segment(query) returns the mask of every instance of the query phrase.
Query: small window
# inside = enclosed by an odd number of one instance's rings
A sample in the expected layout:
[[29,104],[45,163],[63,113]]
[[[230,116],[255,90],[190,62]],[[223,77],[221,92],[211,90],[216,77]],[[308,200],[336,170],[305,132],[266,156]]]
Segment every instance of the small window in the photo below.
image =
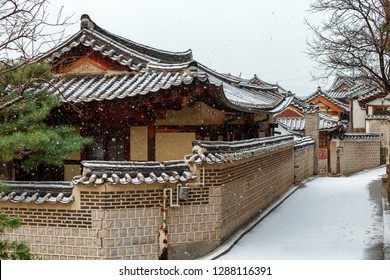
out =
[[103,129],[98,128],[94,129],[89,129],[86,136],[91,136],[94,138],[94,142],[87,148],[86,153],[86,160],[98,160],[119,161],[129,160],[129,155],[130,139],[130,135],[129,128],[117,128]]
[[119,130],[112,131],[108,137],[108,160],[113,161],[121,161],[125,160],[125,148],[127,142],[128,144],[130,140],[129,137],[129,133],[125,133],[128,132],[122,129],[117,129]]

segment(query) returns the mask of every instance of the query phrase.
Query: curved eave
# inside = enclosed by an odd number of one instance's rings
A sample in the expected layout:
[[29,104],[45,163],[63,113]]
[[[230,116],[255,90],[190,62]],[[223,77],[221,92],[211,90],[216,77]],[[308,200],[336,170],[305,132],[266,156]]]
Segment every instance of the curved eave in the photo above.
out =
[[314,99],[318,97],[322,97],[336,106],[340,109],[345,111],[349,111],[349,109],[348,105],[343,104],[339,101],[335,99],[330,96],[325,92],[321,90],[319,90],[309,96],[305,99],[305,102],[308,103]]
[[153,57],[158,57],[161,61],[178,63],[182,63],[190,61],[193,59],[192,52],[191,48],[185,51],[178,52],[163,50],[144,45],[130,40],[118,35],[112,33],[102,28],[94,23],[94,31],[103,34],[108,37],[112,40],[117,41],[131,49],[133,49],[139,52],[144,54],[148,53]]
[[205,82],[208,76],[195,72],[187,74],[187,72],[165,72],[167,73],[145,72],[147,73],[138,74],[134,76],[130,75],[102,75],[68,76],[60,77],[56,80],[43,86],[40,90],[45,90],[53,86],[58,92],[61,101],[67,103],[80,103],[96,101],[130,98],[144,96],[184,85],[188,85],[198,81]]
[[[225,106],[232,109],[244,112],[252,113],[267,114],[273,114],[278,113],[282,111],[288,107],[294,96],[287,96],[281,99],[277,102],[270,103],[266,104],[262,104],[251,102],[245,102],[234,100],[229,97],[228,90],[225,88],[230,85],[224,84],[220,85],[211,83],[218,87],[217,91],[213,92],[214,97],[218,100]],[[248,91],[241,90],[243,93]]]
[[44,181],[40,182],[26,181],[28,182],[20,181],[4,181],[5,185],[10,189],[0,193],[0,202],[22,203],[31,204],[46,204],[44,203],[53,204],[59,203],[62,204],[66,204],[70,203],[74,201],[73,192],[73,186],[68,182],[58,182]]
[[159,50],[153,48],[149,48],[143,45],[127,40],[115,35],[111,35],[107,32],[102,33],[94,29],[82,29],[75,34],[56,48],[44,54],[42,58],[46,58],[50,62],[60,58],[68,52],[80,45],[87,47],[89,47],[114,61],[118,62],[123,65],[134,66],[133,61],[134,59],[145,64],[149,62],[161,63],[169,65],[192,63],[192,51],[180,52],[176,53]]
[[197,178],[196,174],[189,169],[188,162],[182,160],[172,160],[174,161],[156,162],[145,162],[123,161],[83,161],[82,166],[88,170],[87,174],[77,176],[73,178],[73,184],[88,185],[92,186],[101,185],[107,183],[113,185],[126,185],[130,184],[135,185],[145,184],[149,185],[154,183],[167,184],[185,183]]
[[252,91],[234,86],[221,80],[212,73],[207,73],[209,83],[210,83],[219,89],[213,93],[216,99],[220,101],[223,105],[236,110],[252,113],[256,113],[275,114],[285,109],[290,104],[293,99],[294,95],[283,95],[278,93],[272,94],[265,92]]

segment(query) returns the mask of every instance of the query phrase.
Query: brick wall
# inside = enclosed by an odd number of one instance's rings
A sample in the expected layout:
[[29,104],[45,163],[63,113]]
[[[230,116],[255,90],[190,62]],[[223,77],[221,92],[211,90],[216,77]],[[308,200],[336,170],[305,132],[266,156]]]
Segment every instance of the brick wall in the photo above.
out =
[[380,165],[380,142],[379,135],[376,139],[360,138],[350,138],[348,137],[342,140],[338,139],[332,139],[331,144],[331,173],[334,175],[349,175],[356,172],[371,168],[376,167]]
[[313,175],[313,160],[314,148],[313,146],[309,146],[304,149],[300,149],[295,151],[294,157],[295,179],[295,183],[297,183]]
[[[163,224],[163,213],[162,209],[164,188],[170,187],[175,189],[176,185],[154,183],[150,185],[143,184],[139,185],[114,185],[106,184],[95,186],[76,185],[73,190],[75,201],[68,204],[50,204],[2,203],[1,208],[10,214],[24,219],[23,227],[6,234],[6,238],[25,242],[43,259],[135,259],[159,259],[159,230]],[[304,149],[298,152],[290,145],[264,154],[228,163],[199,165],[197,170],[199,181],[191,184],[188,201],[180,201],[180,207],[168,208],[166,219],[169,259],[196,259],[210,252],[219,246],[237,230],[259,215],[265,208],[286,192],[294,182],[294,166],[300,164],[299,172],[295,181],[312,173],[312,166],[303,164],[313,155],[312,148]]]
[[[70,205],[47,205],[2,203],[2,210],[10,215],[20,217],[23,221],[23,226],[6,234],[5,239],[23,241],[30,245],[33,251],[37,253],[40,258],[48,260],[61,259],[158,259],[158,233],[162,223],[162,213],[161,209],[163,190],[167,185],[154,184],[140,186],[128,185],[76,186],[74,191],[77,197],[75,202]],[[216,215],[207,214],[209,208],[209,187],[193,186],[188,200],[182,203],[180,209],[168,208],[168,219],[169,238],[172,243],[183,241],[191,243],[202,242],[206,239],[216,239]],[[214,233],[206,233],[206,231],[214,231]],[[186,258],[191,258],[190,252]]]
[[290,186],[294,183],[294,170],[293,147],[277,151],[272,156],[264,155],[256,158],[233,164],[224,166],[218,173],[216,178],[221,185],[220,191],[221,201],[221,242],[225,241],[230,235],[257,216],[267,207],[278,198],[287,191]]
[[370,132],[379,133],[381,142],[381,164],[385,164],[388,156],[388,151],[390,140],[390,122],[387,120],[368,120],[368,131],[366,132]]

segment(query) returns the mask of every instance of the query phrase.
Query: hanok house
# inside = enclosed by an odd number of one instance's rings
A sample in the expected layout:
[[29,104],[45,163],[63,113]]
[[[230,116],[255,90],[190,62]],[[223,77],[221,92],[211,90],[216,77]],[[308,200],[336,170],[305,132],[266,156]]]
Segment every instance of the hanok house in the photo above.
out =
[[388,155],[389,146],[390,124],[389,119],[390,113],[390,101],[386,98],[387,94],[376,85],[364,78],[356,77],[338,76],[333,83],[328,91],[327,90],[328,95],[338,99],[344,103],[349,103],[351,116],[349,126],[349,131],[353,132],[376,133],[380,135],[381,143],[381,163],[384,164]]
[[335,117],[341,121],[349,121],[349,104],[343,102],[328,95],[327,92],[322,90],[319,86],[316,91],[310,95],[304,98],[305,103],[310,104],[310,103],[314,104],[318,106],[321,112]]
[[[79,128],[81,135],[91,136],[95,139],[94,144],[80,153],[76,153],[66,160],[62,170],[53,169],[50,175],[47,168],[35,172],[37,180],[69,180],[80,173],[80,161],[85,160],[110,161],[162,161],[181,158],[185,155],[191,153],[191,142],[195,140],[219,140],[230,141],[261,137],[272,136],[274,127],[272,115],[284,109],[292,99],[292,94],[285,92],[279,92],[278,88],[269,84],[256,84],[228,75],[219,74],[194,60],[191,51],[177,52],[164,51],[142,45],[113,34],[100,27],[85,14],[81,18],[81,30],[45,55],[57,77],[54,81],[46,86],[56,90],[64,105],[53,112],[49,122],[54,123],[69,123]],[[17,181],[31,179],[31,175],[18,172],[16,176]]]
[[285,131],[294,135],[299,138],[309,135],[311,135],[307,128],[307,120],[309,116],[306,113],[311,107],[316,106],[318,110],[316,121],[318,126],[318,170],[319,174],[328,174],[329,170],[331,170],[330,163],[331,165],[330,156],[330,145],[333,134],[336,137],[346,132],[347,126],[345,122],[341,122],[337,116],[333,116],[322,112],[320,108],[313,104],[309,105],[304,101],[296,97],[294,97],[290,105],[282,112],[275,115],[279,127],[277,132]]
[[[319,174],[346,175],[363,170],[363,169],[375,167],[380,165],[380,139],[378,133],[348,133],[348,123],[349,109],[340,101],[329,97],[327,93],[318,88],[316,92],[302,100],[295,97],[288,108],[275,116],[279,126],[277,133],[284,134],[294,134],[297,138],[301,138],[306,135],[313,137],[313,121],[316,121],[318,132],[318,154],[315,159],[318,161],[318,170]],[[318,110],[317,117],[312,112],[315,105]],[[327,112],[332,114],[324,113]]]
[[[81,30],[46,55],[57,76],[52,85],[64,104],[54,111],[48,122],[55,123],[69,123],[78,127],[81,135],[93,136],[95,141],[92,146],[66,160],[64,168],[50,175],[47,168],[41,177],[18,173],[18,182],[10,182],[10,191],[0,194],[1,209],[8,214],[21,217],[24,221],[23,227],[5,235],[8,239],[25,241],[44,259],[195,259],[207,254],[222,244],[238,230],[247,224],[288,191],[292,184],[313,175],[315,141],[307,137],[296,142],[292,136],[274,136],[273,116],[286,108],[294,97],[276,85],[266,83],[257,78],[248,80],[213,71],[193,59],[191,51],[177,53],[157,50],[114,35],[96,25],[87,15],[81,18]],[[41,178],[58,182],[30,182]]]
[[[54,88],[63,105],[53,111],[47,122],[71,124],[78,127],[81,135],[92,136],[95,140],[91,146],[67,159],[62,170],[43,168],[30,173],[16,172],[16,181],[8,182],[11,190],[0,194],[2,212],[23,218],[24,224],[21,228],[5,234],[6,239],[26,241],[44,259],[192,259],[201,257],[218,247],[240,228],[249,223],[277,199],[286,193],[296,178],[304,179],[313,174],[313,140],[308,138],[296,144],[292,136],[274,136],[273,115],[285,109],[294,96],[277,86],[254,79],[247,80],[230,75],[217,73],[193,59],[191,51],[169,52],[148,47],[117,36],[99,27],[86,14],[81,17],[81,30],[45,55],[56,75],[56,79],[42,88]],[[294,169],[295,161],[303,162],[299,170]]]

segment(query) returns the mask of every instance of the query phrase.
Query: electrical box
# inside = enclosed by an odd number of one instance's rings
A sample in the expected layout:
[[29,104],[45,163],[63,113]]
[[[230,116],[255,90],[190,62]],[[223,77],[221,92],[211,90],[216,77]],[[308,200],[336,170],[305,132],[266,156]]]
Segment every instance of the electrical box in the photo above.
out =
[[189,187],[185,186],[179,186],[179,199],[182,200],[188,200],[189,196]]

